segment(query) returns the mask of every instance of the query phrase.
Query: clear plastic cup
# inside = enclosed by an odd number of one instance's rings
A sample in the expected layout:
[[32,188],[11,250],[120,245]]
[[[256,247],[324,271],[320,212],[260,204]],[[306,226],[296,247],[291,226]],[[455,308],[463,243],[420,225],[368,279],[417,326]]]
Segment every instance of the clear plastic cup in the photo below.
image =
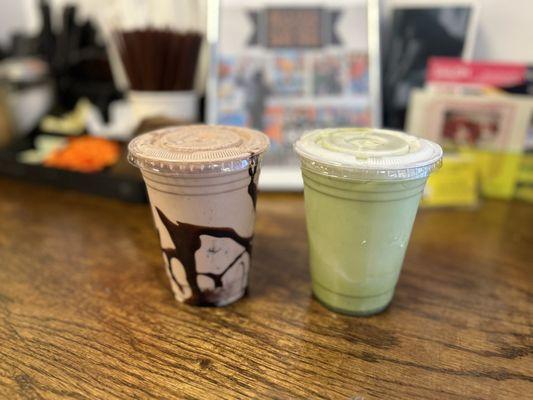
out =
[[129,145],[129,160],[141,170],[147,189],[156,228],[158,232],[167,273],[175,296],[178,301],[197,306],[221,306],[229,304],[241,298],[247,289],[254,229],[257,186],[262,155],[268,148],[269,140],[262,132],[236,127],[195,125],[166,128],[141,135],[132,140]]
[[420,199],[429,174],[440,165],[442,150],[439,145],[401,132],[363,128],[335,128],[315,131],[304,134],[295,145],[295,150],[299,154],[304,182],[305,203],[313,294],[326,307],[338,312],[355,315],[370,315],[383,311],[391,301],[400,272]]

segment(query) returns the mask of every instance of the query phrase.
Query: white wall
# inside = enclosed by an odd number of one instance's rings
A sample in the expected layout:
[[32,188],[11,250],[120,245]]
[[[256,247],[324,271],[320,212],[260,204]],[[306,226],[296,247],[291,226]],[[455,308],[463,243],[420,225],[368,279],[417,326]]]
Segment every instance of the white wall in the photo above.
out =
[[474,58],[484,60],[501,60],[523,62],[533,65],[533,0],[482,0],[481,4],[479,24],[474,50]]
[[[32,8],[34,1],[30,0],[0,0],[0,45],[5,45],[11,35],[22,28],[26,30],[33,28],[32,23],[30,20],[32,16],[31,8]],[[37,7],[37,2],[35,2],[35,7]]]

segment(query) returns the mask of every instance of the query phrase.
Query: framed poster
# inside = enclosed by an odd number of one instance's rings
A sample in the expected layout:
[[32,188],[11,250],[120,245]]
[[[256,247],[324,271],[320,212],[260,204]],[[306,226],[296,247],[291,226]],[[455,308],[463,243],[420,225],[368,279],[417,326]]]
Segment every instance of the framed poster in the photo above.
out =
[[263,190],[299,190],[303,187],[297,158],[291,146],[304,131],[317,128],[337,126],[380,126],[379,22],[378,1],[372,0],[333,0],[322,4],[305,0],[282,1],[278,0],[258,0],[253,2],[242,0],[220,0],[216,17],[213,10],[210,34],[212,66],[208,88],[208,123],[247,126],[264,132],[271,138],[271,150],[265,155],[260,185]]
[[437,142],[450,152],[467,148],[506,153],[522,153],[533,110],[533,100],[528,96],[519,95],[493,96],[482,96],[447,93],[436,93],[421,89],[416,89],[412,91],[407,122],[407,131],[412,134],[418,135]]
[[391,0],[389,4],[390,10],[389,20],[390,30],[384,47],[383,74],[384,126],[391,128],[400,129],[404,128],[407,107],[411,90],[419,87],[423,87],[425,79],[427,62],[430,57],[437,56],[471,58],[472,56],[479,11],[478,0]]

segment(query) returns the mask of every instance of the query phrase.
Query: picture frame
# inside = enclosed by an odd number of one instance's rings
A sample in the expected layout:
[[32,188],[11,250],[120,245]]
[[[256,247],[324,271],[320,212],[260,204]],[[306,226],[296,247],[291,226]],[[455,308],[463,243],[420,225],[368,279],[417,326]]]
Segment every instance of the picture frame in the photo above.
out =
[[439,143],[451,151],[464,148],[473,148],[479,150],[506,153],[522,153],[533,114],[533,100],[530,96],[520,95],[496,95],[488,96],[434,92],[426,90],[419,89],[412,91],[406,127],[408,132]]
[[430,57],[438,56],[457,57],[469,60],[473,57],[474,44],[479,20],[479,0],[391,0],[388,4],[387,13],[383,16],[389,31],[383,33],[387,40],[383,49],[382,80],[384,125],[390,128],[399,129],[404,129],[406,111],[410,90],[423,86],[425,80],[427,63]]
[[264,158],[259,187],[264,190],[285,191],[300,191],[303,187],[298,158],[291,147],[303,131],[330,126],[381,126],[381,105],[379,27],[379,2],[375,0],[334,0],[323,5],[307,0],[259,0],[252,3],[244,0],[215,0],[209,4],[207,37],[211,61],[207,89],[207,123],[212,124],[237,125],[250,127],[264,132],[270,137],[272,146]]
[[390,0],[389,19],[393,15],[396,10],[409,9],[433,9],[437,8],[448,9],[460,7],[468,7],[471,11],[471,17],[467,25],[464,46],[460,57],[465,60],[472,60],[474,53],[474,48],[476,36],[476,32],[479,24],[480,6],[479,0]]

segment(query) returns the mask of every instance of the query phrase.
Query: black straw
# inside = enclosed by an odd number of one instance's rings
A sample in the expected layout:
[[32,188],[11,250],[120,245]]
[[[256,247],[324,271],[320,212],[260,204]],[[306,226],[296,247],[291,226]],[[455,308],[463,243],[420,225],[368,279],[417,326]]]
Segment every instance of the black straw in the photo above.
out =
[[121,58],[132,90],[157,91],[185,91],[193,89],[196,71],[202,40],[202,34],[195,32],[180,32],[164,29],[147,28],[128,31],[116,32],[116,38]]

